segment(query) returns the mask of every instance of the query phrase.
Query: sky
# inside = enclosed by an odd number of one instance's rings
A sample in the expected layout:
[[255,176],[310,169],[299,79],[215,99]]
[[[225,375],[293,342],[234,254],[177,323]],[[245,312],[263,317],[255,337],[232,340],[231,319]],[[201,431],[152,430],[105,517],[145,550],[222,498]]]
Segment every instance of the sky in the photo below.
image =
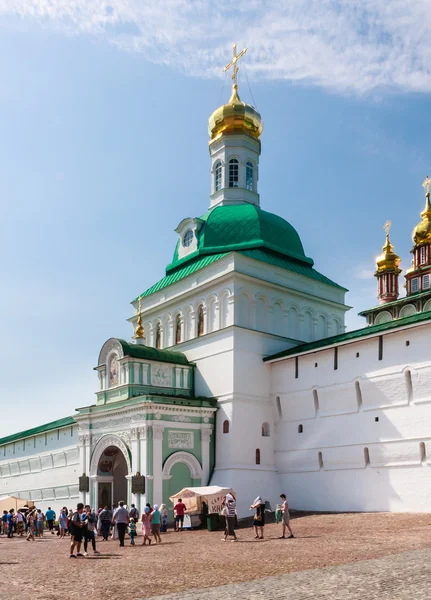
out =
[[431,168],[429,141],[431,126],[431,14],[426,0],[335,0],[245,1],[161,0],[157,1],[119,0],[114,4],[100,0],[0,0],[0,230],[1,270],[0,321],[2,378],[0,436],[72,414],[76,407],[94,404],[98,380],[94,371],[101,345],[110,337],[131,338],[132,332],[126,320],[132,313],[130,301],[161,278],[172,257],[177,237],[174,230],[183,217],[203,215],[209,204],[210,177],[207,120],[212,111],[229,97],[229,87],[221,68],[231,59],[231,43],[249,47],[239,79],[241,98],[256,105],[264,120],[259,187],[262,208],[286,218],[299,232],[307,255],[312,257],[318,270],[350,290],[345,299],[352,308],[345,321],[349,330],[363,326],[358,311],[376,305],[375,258],[384,242],[384,221],[392,221],[392,240],[405,268],[410,264],[411,232],[425,203],[421,184]]

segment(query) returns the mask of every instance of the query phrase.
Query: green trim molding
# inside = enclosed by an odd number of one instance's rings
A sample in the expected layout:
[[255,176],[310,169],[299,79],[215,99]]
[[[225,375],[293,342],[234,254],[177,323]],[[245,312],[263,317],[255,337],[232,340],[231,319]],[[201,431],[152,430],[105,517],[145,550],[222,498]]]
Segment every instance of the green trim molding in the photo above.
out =
[[294,355],[302,354],[350,341],[354,341],[361,338],[398,329],[399,328],[424,322],[431,320],[431,311],[427,311],[403,318],[398,319],[384,323],[367,327],[338,335],[303,344],[264,358],[263,361],[265,362],[287,357]]
[[73,417],[66,417],[31,429],[22,431],[17,433],[0,439],[0,445],[4,445],[26,438],[41,434],[53,430],[69,426],[72,426],[77,424]]

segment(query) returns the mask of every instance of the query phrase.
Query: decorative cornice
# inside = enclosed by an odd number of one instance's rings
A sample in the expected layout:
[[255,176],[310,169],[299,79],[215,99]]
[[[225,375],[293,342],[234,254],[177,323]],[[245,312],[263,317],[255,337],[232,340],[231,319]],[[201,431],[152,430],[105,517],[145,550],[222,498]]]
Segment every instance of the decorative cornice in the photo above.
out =
[[162,440],[163,438],[163,434],[165,427],[163,424],[154,423],[152,424],[153,434],[153,439]]
[[211,436],[213,432],[213,430],[209,428],[203,428],[205,429],[201,429],[201,438],[202,442],[210,442]]

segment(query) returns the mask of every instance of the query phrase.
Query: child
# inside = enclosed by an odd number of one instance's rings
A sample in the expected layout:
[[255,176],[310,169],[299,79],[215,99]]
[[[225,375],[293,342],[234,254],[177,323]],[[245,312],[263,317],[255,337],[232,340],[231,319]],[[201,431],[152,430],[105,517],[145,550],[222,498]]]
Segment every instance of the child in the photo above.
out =
[[167,528],[168,512],[165,504],[161,504],[160,509],[161,516],[162,520],[160,531],[163,532],[167,532]]
[[130,520],[129,527],[129,534],[131,542],[131,545],[135,545],[135,538],[137,534],[136,520],[135,518],[131,518]]

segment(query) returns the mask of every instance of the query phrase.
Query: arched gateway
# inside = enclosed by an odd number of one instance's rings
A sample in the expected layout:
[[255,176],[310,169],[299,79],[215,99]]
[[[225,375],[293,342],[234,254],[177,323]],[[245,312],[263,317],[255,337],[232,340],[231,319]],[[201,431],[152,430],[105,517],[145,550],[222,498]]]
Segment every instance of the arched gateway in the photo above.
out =
[[129,478],[132,473],[132,467],[128,448],[122,440],[117,435],[105,435],[97,442],[92,455],[90,465],[90,479],[92,487],[91,499],[93,506],[101,507],[117,505],[120,500],[128,502],[129,492]]

